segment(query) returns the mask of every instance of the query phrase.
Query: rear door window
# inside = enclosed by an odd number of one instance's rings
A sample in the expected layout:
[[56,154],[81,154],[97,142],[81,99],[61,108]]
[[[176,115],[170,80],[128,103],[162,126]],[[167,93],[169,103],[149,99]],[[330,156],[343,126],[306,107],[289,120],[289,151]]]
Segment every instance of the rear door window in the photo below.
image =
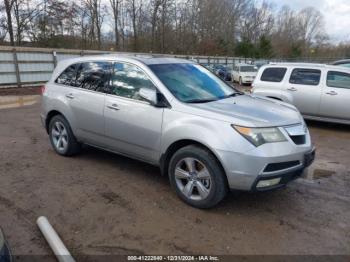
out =
[[297,68],[292,71],[292,73],[289,82],[293,84],[306,85],[315,85],[315,86],[319,84],[321,75],[321,71],[320,70],[312,69]]
[[270,82],[281,82],[283,79],[287,70],[287,68],[282,68],[274,67],[272,68],[266,68],[263,72],[261,77],[261,81]]
[[111,63],[107,62],[86,62],[79,65],[77,72],[77,76],[74,85],[76,87],[94,91],[104,92],[106,87],[108,86],[109,78],[110,77]]
[[75,65],[71,65],[65,69],[55,81],[55,83],[61,84],[64,85],[73,85],[74,81],[75,83],[76,75],[76,69],[78,65],[79,64],[73,64]]
[[327,85],[328,87],[343,88],[350,89],[350,74],[342,72],[334,71],[329,71],[327,75]]

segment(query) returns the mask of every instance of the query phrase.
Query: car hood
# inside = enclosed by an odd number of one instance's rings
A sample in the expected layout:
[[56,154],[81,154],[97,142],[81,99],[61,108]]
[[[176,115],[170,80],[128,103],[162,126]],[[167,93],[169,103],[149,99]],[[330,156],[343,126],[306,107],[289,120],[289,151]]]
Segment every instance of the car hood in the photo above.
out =
[[202,104],[193,104],[190,106],[200,110],[195,113],[201,115],[204,117],[208,117],[232,123],[237,125],[253,127],[260,127],[283,126],[296,124],[302,122],[302,118],[298,110],[292,105],[276,100],[253,95],[242,95],[238,96]]

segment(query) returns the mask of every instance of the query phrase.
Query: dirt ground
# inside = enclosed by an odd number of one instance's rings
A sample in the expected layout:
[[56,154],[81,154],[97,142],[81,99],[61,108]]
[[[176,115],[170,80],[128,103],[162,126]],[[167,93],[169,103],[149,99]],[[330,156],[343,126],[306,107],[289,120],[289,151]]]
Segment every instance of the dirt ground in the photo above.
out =
[[350,127],[313,122],[308,122],[317,151],[317,160],[306,176],[292,183],[285,189],[264,193],[232,193],[216,208],[209,210],[200,210],[192,208],[180,201],[170,187],[167,178],[162,176],[157,168],[137,161],[89,147],[85,147],[81,155],[71,158],[61,157],[54,153],[49,143],[48,137],[40,123],[39,117],[40,105],[12,109],[0,110],[0,224],[8,238],[14,254],[52,254],[36,225],[36,219],[42,215],[47,216],[50,221],[74,256],[93,254],[177,254],[211,254],[215,255],[236,254],[329,254],[350,254]]
[[41,92],[41,86],[36,86],[32,87],[27,87],[19,88],[15,87],[11,88],[0,88],[0,96],[4,96],[25,95],[39,95]]

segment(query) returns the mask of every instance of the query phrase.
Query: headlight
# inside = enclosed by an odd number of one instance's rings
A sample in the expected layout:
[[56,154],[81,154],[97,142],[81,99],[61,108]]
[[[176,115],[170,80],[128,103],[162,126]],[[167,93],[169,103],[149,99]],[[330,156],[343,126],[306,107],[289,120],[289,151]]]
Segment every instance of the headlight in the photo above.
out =
[[254,128],[244,127],[232,125],[233,128],[244,137],[254,145],[257,147],[266,143],[280,142],[287,141],[285,137],[278,128],[273,127],[265,128]]

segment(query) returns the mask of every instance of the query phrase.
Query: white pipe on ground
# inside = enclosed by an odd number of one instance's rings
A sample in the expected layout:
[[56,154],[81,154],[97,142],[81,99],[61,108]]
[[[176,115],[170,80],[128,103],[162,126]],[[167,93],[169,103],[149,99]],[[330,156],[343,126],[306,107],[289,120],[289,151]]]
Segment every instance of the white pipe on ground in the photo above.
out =
[[43,235],[56,256],[57,260],[60,262],[75,262],[74,258],[72,257],[70,253],[65,246],[54,229],[53,228],[46,217],[42,216],[37,219],[37,224]]

